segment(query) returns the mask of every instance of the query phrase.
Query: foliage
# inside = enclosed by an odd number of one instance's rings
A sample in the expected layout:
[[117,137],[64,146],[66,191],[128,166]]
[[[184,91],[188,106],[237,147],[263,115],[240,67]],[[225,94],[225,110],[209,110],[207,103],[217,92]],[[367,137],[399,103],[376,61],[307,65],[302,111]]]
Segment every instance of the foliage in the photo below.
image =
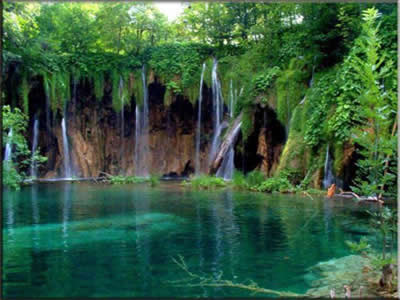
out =
[[113,175],[108,176],[108,177],[111,184],[130,184],[135,183],[133,184],[139,183],[143,183],[149,181],[149,179],[142,177],[132,176],[114,175]]
[[234,170],[233,176],[232,178],[232,182],[231,182],[234,187],[240,189],[246,189],[248,188],[248,184],[245,177],[244,173],[241,172],[237,170]]
[[259,185],[264,181],[266,176],[265,175],[263,172],[256,170],[249,172],[246,176],[246,182],[249,187],[254,187]]
[[367,212],[371,215],[371,222],[372,228],[374,228],[377,233],[381,236],[382,242],[381,246],[382,254],[382,258],[385,259],[386,255],[387,240],[390,238],[391,245],[391,249],[390,254],[391,256],[394,249],[394,244],[397,239],[395,238],[397,234],[397,213],[391,209],[387,207],[379,207],[378,211],[372,212],[371,211]]
[[211,189],[219,187],[224,187],[228,184],[222,178],[218,177],[205,175],[201,175],[193,178],[189,182],[192,187],[199,189]]
[[256,190],[262,192],[270,192],[268,193],[275,192],[290,192],[293,188],[292,184],[289,181],[286,177],[282,177],[280,176],[278,177],[273,177],[269,178],[256,187]]
[[149,182],[151,187],[154,187],[160,184],[160,177],[159,175],[151,174],[149,178]]
[[94,94],[97,100],[100,101],[102,100],[104,93],[104,73],[100,71],[92,74],[93,83],[94,89]]
[[370,243],[369,245],[368,240],[366,237],[362,237],[359,242],[346,241],[347,246],[352,250],[350,251],[357,253],[361,253],[366,251],[370,249]]
[[307,70],[304,70],[307,62],[303,59],[298,59],[296,58],[291,61],[289,66],[287,70],[282,71],[277,81],[277,114],[278,118],[281,122],[287,126],[289,126],[289,122],[291,118],[293,110],[296,106],[302,99],[304,95],[305,80],[307,75]]
[[9,187],[9,188],[19,190],[20,188],[20,184],[21,184],[23,180],[23,176],[20,175],[17,170],[13,162],[11,161],[3,161],[3,182],[4,186]]
[[360,57],[356,56],[351,57],[351,65],[354,71],[354,76],[362,82],[362,88],[357,95],[359,101],[361,105],[360,109],[362,114],[361,125],[355,129],[353,133],[355,142],[360,146],[360,154],[364,157],[358,163],[358,176],[356,180],[356,184],[353,190],[366,196],[386,194],[391,197],[396,196],[390,193],[385,193],[385,186],[395,184],[395,174],[389,166],[397,163],[396,159],[397,139],[394,135],[393,129],[397,103],[395,85],[390,89],[386,89],[383,83],[385,78],[395,76],[396,72],[392,60],[385,60],[386,55],[378,51],[381,46],[381,40],[378,34],[379,26],[375,24],[379,16],[377,9],[367,9],[363,14],[364,24],[363,22],[362,34],[355,44],[364,55]]
[[[38,149],[32,157],[31,152],[29,149],[27,141],[25,137],[25,132],[28,125],[27,116],[17,108],[11,109],[8,105],[4,105],[2,110],[3,130],[3,147],[9,144],[12,150],[10,161],[3,161],[3,184],[12,188],[18,188],[18,187],[26,177],[26,171],[32,162],[35,162],[38,166],[48,160],[47,158],[40,155]],[[10,130],[12,130],[12,135],[9,135]]]

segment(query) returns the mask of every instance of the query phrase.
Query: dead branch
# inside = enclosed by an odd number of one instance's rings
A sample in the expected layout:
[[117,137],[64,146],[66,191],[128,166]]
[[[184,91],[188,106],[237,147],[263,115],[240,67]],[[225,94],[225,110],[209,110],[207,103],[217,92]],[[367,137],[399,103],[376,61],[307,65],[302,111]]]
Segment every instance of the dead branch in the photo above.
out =
[[[174,263],[175,263],[190,277],[185,279],[176,281],[168,281],[176,286],[195,287],[223,287],[238,288],[250,291],[254,294],[260,293],[265,294],[275,295],[283,297],[301,297],[302,295],[290,292],[272,290],[259,287],[255,282],[250,282],[250,284],[241,283],[237,283],[227,280],[221,279],[222,275],[222,271],[216,278],[201,276],[197,274],[190,272],[182,256],[180,254],[178,260],[173,258]],[[185,282],[185,284],[181,284]]]

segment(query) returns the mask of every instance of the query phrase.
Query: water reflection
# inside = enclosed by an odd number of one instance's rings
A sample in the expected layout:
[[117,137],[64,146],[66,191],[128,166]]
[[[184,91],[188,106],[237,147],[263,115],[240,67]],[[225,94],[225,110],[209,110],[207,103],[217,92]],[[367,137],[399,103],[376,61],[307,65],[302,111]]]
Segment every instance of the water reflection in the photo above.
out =
[[71,192],[72,184],[68,183],[64,185],[63,190],[63,195],[62,216],[62,234],[63,248],[63,252],[67,254],[69,246],[68,241],[68,224],[70,217],[72,204],[71,199]]

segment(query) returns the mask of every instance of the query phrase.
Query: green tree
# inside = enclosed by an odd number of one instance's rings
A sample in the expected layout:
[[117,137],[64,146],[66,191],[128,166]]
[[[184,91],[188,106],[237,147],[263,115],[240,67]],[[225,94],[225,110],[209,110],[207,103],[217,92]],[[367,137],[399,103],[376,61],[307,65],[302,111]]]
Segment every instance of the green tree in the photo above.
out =
[[386,194],[393,197],[393,194],[384,192],[385,187],[395,184],[395,174],[392,167],[396,164],[396,152],[397,146],[396,142],[395,129],[397,125],[395,121],[396,111],[396,85],[393,85],[391,89],[387,89],[384,84],[385,79],[390,78],[396,78],[396,69],[393,63],[387,56],[385,52],[380,51],[381,44],[381,40],[379,36],[379,24],[376,24],[380,15],[376,9],[372,8],[364,11],[363,16],[362,34],[356,42],[356,45],[364,56],[350,56],[351,62],[354,72],[354,76],[359,79],[362,85],[361,93],[358,96],[362,117],[361,126],[354,130],[354,140],[361,147],[360,154],[364,157],[358,162],[359,172],[354,190],[366,195],[379,195]]

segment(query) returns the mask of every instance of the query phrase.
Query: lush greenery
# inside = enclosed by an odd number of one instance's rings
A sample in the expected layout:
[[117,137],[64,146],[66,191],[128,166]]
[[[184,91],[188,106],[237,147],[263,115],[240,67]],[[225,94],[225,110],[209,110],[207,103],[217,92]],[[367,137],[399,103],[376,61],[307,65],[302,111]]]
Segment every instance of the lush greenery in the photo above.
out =
[[[28,147],[28,143],[24,134],[26,131],[28,124],[27,116],[17,108],[12,109],[7,105],[2,108],[3,132],[3,147],[6,147],[7,143],[10,150],[10,155],[9,160],[3,160],[3,185],[13,188],[18,189],[23,180],[28,178],[29,167],[33,161],[38,166],[47,161],[47,158],[40,155],[38,149],[32,154]],[[12,134],[9,134],[11,130]]]
[[[171,22],[151,3],[29,3],[5,2],[4,7],[4,37],[5,103],[28,114],[32,105],[29,91],[37,84],[42,84],[53,111],[62,114],[71,97],[71,86],[85,82],[98,102],[111,96],[113,109],[118,112],[125,106],[142,105],[143,97],[142,66],[145,66],[145,77],[148,85],[156,79],[165,86],[164,104],[168,106],[180,95],[194,103],[198,99],[201,64],[206,63],[204,82],[210,88],[213,56],[218,59],[218,72],[225,104],[229,106],[229,99],[235,98],[235,116],[242,113],[242,139],[246,142],[252,134],[257,122],[255,114],[262,107],[268,106],[276,112],[277,118],[286,128],[287,138],[276,173],[269,179],[255,173],[235,176],[236,186],[263,191],[278,191],[303,190],[319,186],[327,148],[333,156],[335,177],[343,178],[344,165],[357,156],[357,172],[352,190],[365,196],[392,197],[396,195],[397,142],[396,103],[397,83],[397,12],[395,4],[331,3],[327,4],[289,3],[189,3],[177,20]],[[18,163],[28,156],[22,145],[15,153]],[[204,186],[208,179],[200,178],[192,181],[193,185]],[[19,173],[25,168],[21,165],[14,168]],[[219,186],[216,178],[210,186]],[[296,176],[288,176],[294,169]]]

